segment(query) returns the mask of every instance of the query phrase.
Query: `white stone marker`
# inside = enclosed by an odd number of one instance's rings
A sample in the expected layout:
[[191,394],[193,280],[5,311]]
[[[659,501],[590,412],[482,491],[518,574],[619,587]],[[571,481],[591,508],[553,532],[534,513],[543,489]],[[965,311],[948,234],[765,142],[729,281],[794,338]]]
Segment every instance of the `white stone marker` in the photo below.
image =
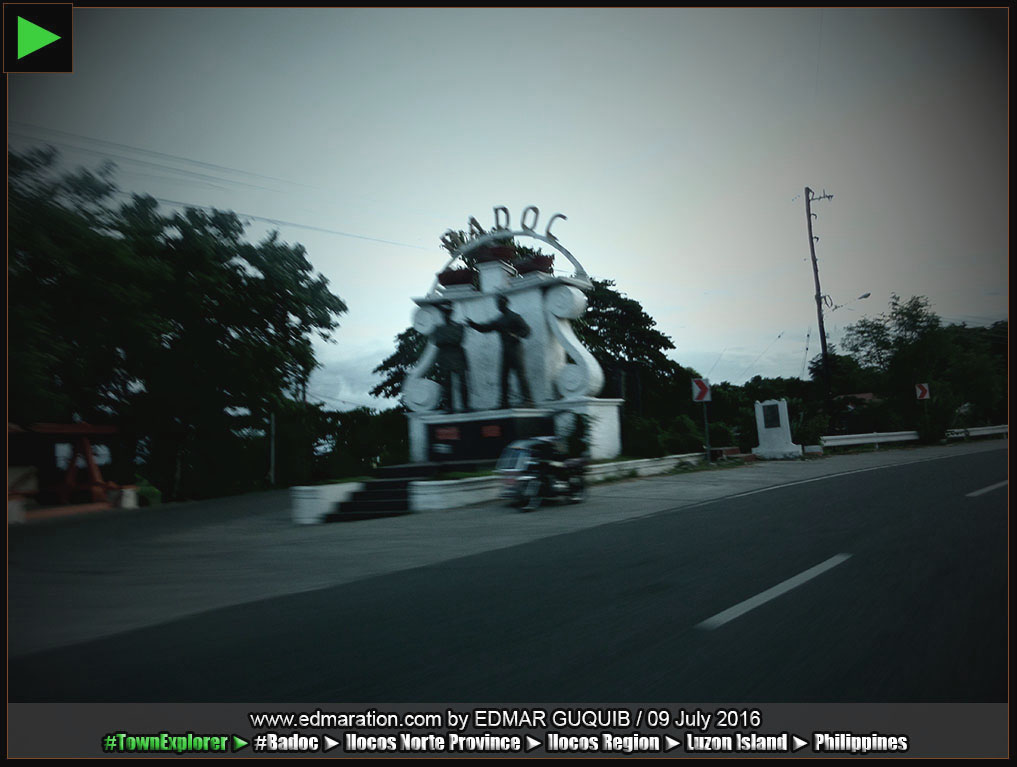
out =
[[800,458],[802,454],[802,446],[792,443],[786,400],[769,400],[763,403],[755,402],[755,413],[759,446],[752,449],[753,454],[763,459],[791,459]]

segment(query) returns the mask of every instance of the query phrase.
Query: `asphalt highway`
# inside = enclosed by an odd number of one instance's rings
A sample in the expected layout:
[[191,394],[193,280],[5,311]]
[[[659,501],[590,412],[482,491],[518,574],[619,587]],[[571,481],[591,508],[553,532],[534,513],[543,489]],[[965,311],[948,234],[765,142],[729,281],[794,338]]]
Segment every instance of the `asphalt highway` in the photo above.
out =
[[[667,480],[648,479],[624,484],[654,492],[654,511],[545,535],[523,542],[309,590],[224,606],[9,657],[10,701],[328,701],[675,702],[1006,702],[1008,693],[1008,488],[1007,449],[935,453],[935,459],[875,465],[738,491],[737,484],[727,496],[667,505]],[[498,525],[540,516],[542,525],[583,513],[583,505],[544,508],[528,516],[497,509]],[[628,504],[623,485],[593,489],[590,506]],[[11,546],[12,555],[42,543],[38,535]],[[265,572],[265,578],[286,579],[287,572]]]

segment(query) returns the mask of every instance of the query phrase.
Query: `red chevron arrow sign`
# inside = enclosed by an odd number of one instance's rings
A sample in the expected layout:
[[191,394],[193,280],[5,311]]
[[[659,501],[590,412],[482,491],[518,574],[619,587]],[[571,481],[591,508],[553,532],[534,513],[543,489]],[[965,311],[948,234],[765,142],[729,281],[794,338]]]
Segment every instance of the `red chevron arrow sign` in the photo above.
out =
[[712,399],[710,386],[708,380],[695,378],[692,381],[692,397],[694,402],[710,402]]
[[926,400],[930,399],[930,395],[928,383],[915,384],[916,398],[919,400]]

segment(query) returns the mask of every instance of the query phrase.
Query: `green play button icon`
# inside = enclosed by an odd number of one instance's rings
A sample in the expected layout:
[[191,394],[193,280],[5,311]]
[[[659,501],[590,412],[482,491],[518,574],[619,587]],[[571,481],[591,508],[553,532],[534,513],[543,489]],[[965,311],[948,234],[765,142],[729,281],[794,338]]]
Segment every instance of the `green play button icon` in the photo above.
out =
[[19,16],[17,20],[17,58],[20,59],[60,39],[59,36],[40,26]]
[[3,73],[73,73],[73,5],[69,3],[27,3],[5,2],[3,6]]

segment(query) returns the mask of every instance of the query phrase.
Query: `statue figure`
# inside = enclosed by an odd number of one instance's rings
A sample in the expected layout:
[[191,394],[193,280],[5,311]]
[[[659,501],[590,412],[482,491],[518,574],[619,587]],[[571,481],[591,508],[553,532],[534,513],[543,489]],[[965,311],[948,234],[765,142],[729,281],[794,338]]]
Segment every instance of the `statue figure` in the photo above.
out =
[[508,298],[504,295],[499,295],[496,303],[501,315],[489,323],[477,323],[472,320],[467,320],[470,327],[479,332],[495,331],[500,335],[502,346],[502,358],[500,382],[500,393],[501,409],[508,409],[508,383],[510,371],[514,371],[523,397],[523,405],[533,406],[532,398],[524,367],[521,340],[529,336],[531,328],[522,317],[508,308]]
[[452,378],[454,374],[458,379],[463,411],[470,411],[466,381],[468,368],[467,360],[462,346],[464,327],[452,319],[452,304],[448,302],[436,305],[444,317],[444,324],[436,326],[429,339],[437,348],[437,363],[439,382],[442,386],[445,412],[453,413]]

